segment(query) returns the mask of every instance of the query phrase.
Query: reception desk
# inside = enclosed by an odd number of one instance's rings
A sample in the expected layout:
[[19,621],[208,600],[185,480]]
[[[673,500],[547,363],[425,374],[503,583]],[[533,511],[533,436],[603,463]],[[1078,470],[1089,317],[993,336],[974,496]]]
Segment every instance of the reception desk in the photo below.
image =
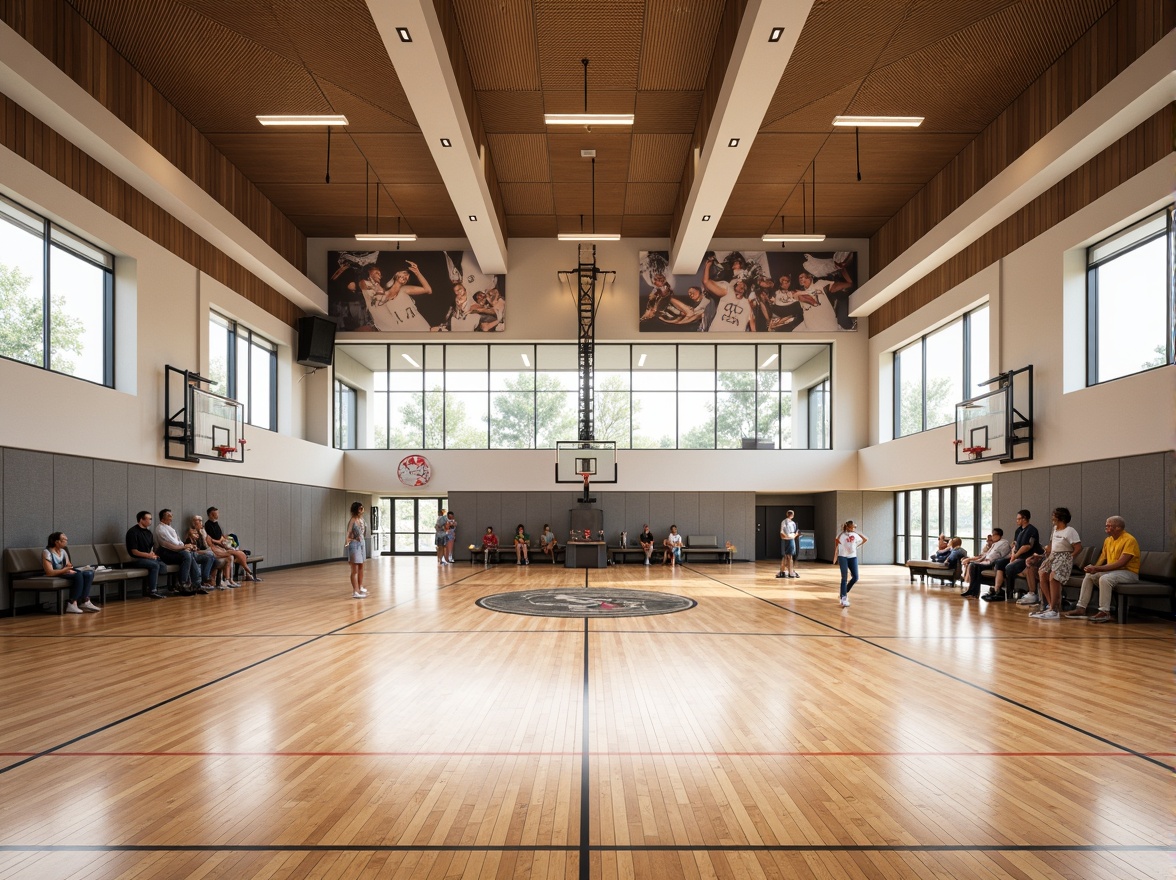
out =
[[607,564],[607,546],[605,541],[570,541],[566,544],[565,567],[570,568],[605,568]]

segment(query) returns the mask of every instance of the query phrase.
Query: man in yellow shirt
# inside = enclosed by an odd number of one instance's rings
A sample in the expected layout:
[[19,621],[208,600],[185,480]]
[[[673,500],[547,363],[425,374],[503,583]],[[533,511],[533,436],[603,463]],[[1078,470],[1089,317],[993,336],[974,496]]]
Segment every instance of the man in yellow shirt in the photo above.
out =
[[[1137,540],[1125,530],[1125,520],[1119,516],[1107,517],[1105,525],[1106,537],[1100,554],[1095,564],[1085,566],[1086,575],[1083,580],[1076,609],[1061,615],[1069,619],[1088,619],[1090,623],[1106,623],[1111,621],[1110,602],[1115,585],[1137,582],[1140,563],[1140,550]],[[1086,610],[1096,582],[1099,590],[1098,613],[1088,617]]]

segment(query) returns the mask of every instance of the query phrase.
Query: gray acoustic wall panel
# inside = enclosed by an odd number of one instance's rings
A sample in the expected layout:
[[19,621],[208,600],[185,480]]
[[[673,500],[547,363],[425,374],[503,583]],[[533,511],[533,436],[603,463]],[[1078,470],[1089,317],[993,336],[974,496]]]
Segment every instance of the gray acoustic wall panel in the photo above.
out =
[[993,482],[994,486],[993,513],[997,525],[1004,529],[1007,536],[1011,539],[1015,523],[1016,512],[1023,508],[1022,499],[1022,471],[995,474]]
[[700,492],[674,492],[674,517],[680,534],[687,536],[693,534],[714,534],[712,526],[717,524],[704,522],[701,516],[700,505]]
[[841,523],[837,516],[837,492],[827,492],[814,495],[814,506],[816,555],[817,559],[832,561],[832,548]]
[[865,558],[872,564],[892,564],[896,562],[894,554],[895,543],[893,537],[896,532],[894,517],[894,494],[887,492],[862,492],[862,521],[869,524],[871,541],[866,548],[867,554]]
[[[1049,517],[1052,510],[1060,506],[1065,507],[1070,511],[1074,527],[1078,529],[1078,520],[1082,519],[1082,503],[1081,464],[1049,467],[1050,491],[1050,503],[1048,509],[1042,509],[1038,526],[1044,535],[1050,523]],[[1083,531],[1079,528],[1079,535],[1085,535]]]
[[605,533],[605,540],[610,544],[618,544],[621,530],[630,530],[625,518],[626,505],[623,492],[596,492],[597,505],[603,512],[603,525]]
[[14,449],[8,449],[4,459],[4,516],[8,546],[23,547],[43,547],[48,534],[56,529],[54,523],[53,456],[46,453]]
[[128,506],[128,464],[121,462],[94,460],[94,490],[93,497],[94,543],[120,543],[124,541],[126,532],[135,522],[125,512]]
[[674,520],[674,493],[668,492],[650,492],[648,496],[649,514],[650,518],[649,523],[652,531],[660,547],[660,542],[668,533],[669,527]]
[[742,522],[728,522],[726,515],[725,493],[697,493],[698,517],[697,528],[701,534],[714,534],[722,546],[728,539],[739,548],[749,546],[736,540],[736,536],[741,530]]
[[183,516],[184,503],[183,496],[184,471],[161,467],[156,467],[154,512],[156,516],[155,524],[158,525],[158,512],[166,508],[171,509],[176,520],[173,524],[177,529]]
[[1085,544],[1095,543],[1100,544],[1105,537],[1104,525],[1107,516],[1119,514],[1120,484],[1120,459],[1110,459],[1084,463],[1080,466],[1081,510],[1074,524]]
[[553,514],[552,507],[553,493],[547,492],[527,492],[526,497],[526,507],[527,513],[525,521],[528,531],[536,541],[545,523],[551,524]]
[[1049,468],[1022,471],[1022,507],[1029,510],[1031,514],[1031,520],[1046,538],[1049,533],[1049,512],[1052,506],[1050,496]]
[[[246,527],[241,530],[231,528],[240,537],[248,531],[250,543],[246,545],[258,555],[265,555],[268,565],[276,565],[271,555],[269,535],[269,484],[265,481],[252,481],[252,517],[244,520]],[[241,512],[247,511],[248,499],[243,499]]]
[[154,516],[158,509],[156,502],[156,467],[130,463],[128,467],[127,518],[128,528],[136,522],[136,514],[144,509],[151,512]]
[[1158,549],[1165,546],[1164,524],[1165,516],[1164,467],[1163,454],[1127,457],[1120,460],[1120,487],[1118,511],[1107,510],[1105,515],[1116,512],[1127,520],[1129,532],[1136,537],[1142,549]]
[[89,544],[94,542],[93,512],[94,496],[94,467],[92,459],[61,455],[53,455],[53,531],[63,531],[73,544]]
[[648,524],[651,516],[649,494],[644,492],[631,492],[624,493],[625,501],[625,525],[632,541],[636,541],[636,536],[640,534],[643,525]]
[[[4,449],[0,448],[0,548],[11,546],[5,539],[4,521],[5,521],[3,500],[5,496],[4,456],[5,454]],[[7,583],[7,571],[1,571],[5,583]],[[0,553],[0,569],[3,569],[2,553]],[[8,593],[5,589],[4,593]]]
[[1170,452],[1164,454],[1165,517],[1164,549],[1172,552],[1176,547],[1176,453]]

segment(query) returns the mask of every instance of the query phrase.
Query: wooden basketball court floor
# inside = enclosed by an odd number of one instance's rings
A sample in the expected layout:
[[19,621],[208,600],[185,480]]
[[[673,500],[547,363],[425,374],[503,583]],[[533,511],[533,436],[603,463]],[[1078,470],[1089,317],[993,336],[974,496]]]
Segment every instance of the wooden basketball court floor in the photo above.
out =
[[[271,572],[260,586],[201,597],[113,602],[98,616],[26,615],[0,622],[0,877],[65,878],[287,877],[780,878],[1156,878],[1172,872],[1172,624],[1137,618],[1127,626],[1028,620],[1023,608],[961,600],[954,590],[910,585],[901,567],[866,566],[849,610],[838,607],[834,566],[807,565],[800,580],[776,580],[772,563],[570,570],[545,564],[437,567],[431,557],[369,561],[369,599],[351,600],[344,563]],[[587,585],[669,591],[698,600],[696,608],[671,615],[587,622],[497,614],[474,605],[479,596],[534,587]]]

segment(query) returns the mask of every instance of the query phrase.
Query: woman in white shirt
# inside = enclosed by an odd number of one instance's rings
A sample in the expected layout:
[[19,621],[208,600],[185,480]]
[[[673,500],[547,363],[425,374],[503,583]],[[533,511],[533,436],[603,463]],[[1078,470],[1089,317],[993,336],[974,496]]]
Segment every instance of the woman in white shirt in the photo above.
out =
[[1061,507],[1052,510],[1051,519],[1053,526],[1048,551],[1039,564],[1037,577],[1042,605],[1041,609],[1030,613],[1029,617],[1045,620],[1056,620],[1060,618],[1062,586],[1070,576],[1074,558],[1081,550],[1082,545],[1077,531],[1070,526],[1071,514],[1067,508]]
[[677,564],[681,562],[681,549],[683,545],[683,541],[682,537],[678,532],[676,525],[671,525],[669,534],[663,543],[665,550],[663,557],[663,565],[668,561],[672,569]]
[[868,539],[865,535],[857,531],[853,521],[849,520],[844,523],[841,531],[836,538],[835,551],[835,561],[839,565],[841,574],[840,589],[840,605],[845,608],[850,605],[848,594],[858,580],[859,571],[858,564],[858,549],[866,544]]
[[102,609],[91,602],[90,595],[95,571],[88,569],[79,570],[74,567],[66,547],[68,540],[64,533],[57,531],[49,535],[46,548],[43,552],[43,568],[46,576],[66,578],[72,585],[70,599],[64,612],[68,614],[81,614],[85,612],[98,612]]

